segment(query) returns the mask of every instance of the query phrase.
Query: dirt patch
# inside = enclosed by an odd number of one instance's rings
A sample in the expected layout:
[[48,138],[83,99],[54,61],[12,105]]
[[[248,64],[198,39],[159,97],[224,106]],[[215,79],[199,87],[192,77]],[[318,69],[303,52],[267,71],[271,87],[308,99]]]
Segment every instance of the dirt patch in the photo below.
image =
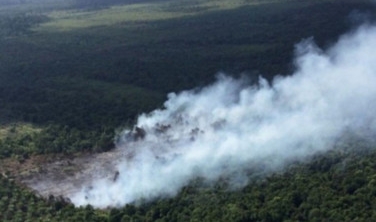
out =
[[84,153],[80,153],[73,155],[65,155],[61,154],[49,155],[40,155],[32,156],[24,161],[20,161],[14,158],[3,159],[0,163],[0,173],[5,176],[16,181],[20,185],[28,187],[43,197],[47,197],[51,195],[58,196],[68,197],[75,193],[80,191],[86,187],[90,186],[90,182],[97,179],[104,179],[114,180],[119,172],[115,167],[120,160],[126,158],[126,155],[118,149],[112,151],[98,154]]

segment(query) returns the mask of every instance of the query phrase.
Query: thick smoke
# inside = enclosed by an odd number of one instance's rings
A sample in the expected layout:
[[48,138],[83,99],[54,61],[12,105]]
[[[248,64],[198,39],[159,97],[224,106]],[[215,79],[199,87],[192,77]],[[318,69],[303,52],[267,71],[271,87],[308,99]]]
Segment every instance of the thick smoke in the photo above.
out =
[[91,204],[96,207],[118,206],[144,199],[175,195],[179,190],[193,179],[199,177],[211,182],[225,177],[235,185],[244,185],[247,181],[247,172],[252,171],[269,172],[279,169],[292,161],[303,160],[315,154],[331,149],[345,132],[368,133],[376,132],[376,28],[364,25],[351,33],[343,36],[334,46],[324,51],[320,49],[309,39],[296,46],[295,73],[286,77],[277,77],[270,83],[261,77],[258,84],[249,84],[245,79],[236,79],[221,75],[215,83],[202,89],[169,94],[164,109],[156,110],[149,114],[144,114],[139,117],[135,129],[123,131],[118,143],[118,149],[122,150],[122,155],[116,164],[118,172],[112,180],[105,179],[92,182],[91,186],[70,198],[77,205]]

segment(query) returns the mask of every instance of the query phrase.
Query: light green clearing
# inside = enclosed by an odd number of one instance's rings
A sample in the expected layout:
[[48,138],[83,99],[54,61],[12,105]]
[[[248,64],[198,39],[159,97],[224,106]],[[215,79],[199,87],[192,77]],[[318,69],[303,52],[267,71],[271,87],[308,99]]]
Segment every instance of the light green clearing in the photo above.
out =
[[0,139],[5,139],[3,138],[23,135],[30,135],[34,133],[37,133],[41,131],[41,128],[37,127],[36,126],[29,123],[11,123],[13,124],[9,124],[0,126]]
[[245,0],[218,0],[214,1],[201,0],[197,1],[169,1],[156,3],[138,4],[114,6],[108,8],[95,11],[67,10],[54,11],[48,14],[52,21],[45,23],[34,29],[36,31],[69,31],[74,29],[113,25],[130,22],[143,22],[161,20],[176,18],[187,16],[191,16],[208,12],[220,10],[225,10],[237,8],[242,6],[251,5],[270,3],[278,1],[267,0],[263,1],[257,0],[243,1]]

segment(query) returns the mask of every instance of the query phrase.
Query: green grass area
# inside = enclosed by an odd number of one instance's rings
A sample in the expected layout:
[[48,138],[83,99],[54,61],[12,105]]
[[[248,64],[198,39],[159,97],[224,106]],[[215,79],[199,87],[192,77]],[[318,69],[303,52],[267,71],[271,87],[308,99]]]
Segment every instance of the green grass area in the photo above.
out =
[[7,125],[2,125],[0,128],[0,139],[3,139],[7,137],[14,137],[22,135],[29,135],[40,132],[41,129],[35,126],[28,123],[13,123],[15,124]]
[[1,145],[0,154],[0,158],[11,157],[15,157],[21,160],[28,157],[29,155],[38,153],[38,150],[36,146],[37,140],[36,141],[37,136],[41,133],[42,129],[38,126],[28,123],[24,123],[18,122],[20,123],[13,123],[0,126],[0,147]]

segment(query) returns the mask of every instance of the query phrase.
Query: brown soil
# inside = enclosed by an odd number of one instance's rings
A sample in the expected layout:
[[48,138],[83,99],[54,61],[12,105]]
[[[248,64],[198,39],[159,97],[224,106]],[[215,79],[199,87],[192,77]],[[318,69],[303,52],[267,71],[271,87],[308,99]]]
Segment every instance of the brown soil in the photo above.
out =
[[55,155],[38,155],[32,156],[24,161],[20,161],[14,158],[5,159],[0,161],[0,173],[4,176],[14,179],[16,183],[31,189],[41,196],[46,197],[51,195],[58,196],[68,197],[86,187],[90,186],[90,182],[97,179],[107,178],[112,181],[118,172],[116,168],[115,170],[116,163],[126,156],[119,150],[114,150],[112,151],[98,154],[84,153],[80,153],[73,155],[53,154]]

